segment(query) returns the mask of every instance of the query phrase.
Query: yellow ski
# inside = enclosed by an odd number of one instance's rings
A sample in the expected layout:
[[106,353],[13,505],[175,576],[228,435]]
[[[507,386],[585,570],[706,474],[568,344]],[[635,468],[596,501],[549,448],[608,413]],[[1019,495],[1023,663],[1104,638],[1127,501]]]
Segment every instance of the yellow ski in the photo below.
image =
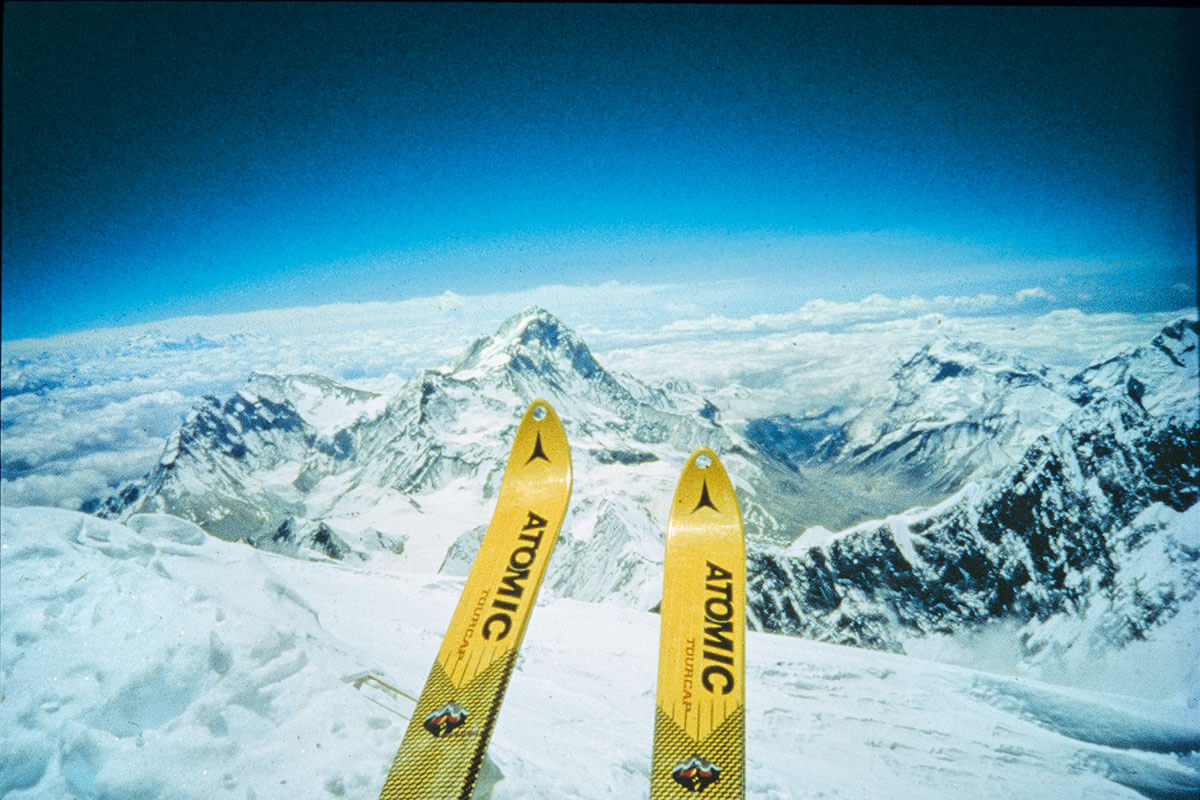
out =
[[436,659],[380,795],[380,800],[467,800],[471,794],[535,600],[568,505],[572,481],[570,453],[564,429],[550,404],[538,399],[529,406],[518,428],[493,516]]
[[738,500],[725,469],[712,451],[704,448],[693,453],[684,467],[671,506],[667,532],[650,800],[675,800],[695,797],[743,800],[745,728],[744,695],[745,546]]

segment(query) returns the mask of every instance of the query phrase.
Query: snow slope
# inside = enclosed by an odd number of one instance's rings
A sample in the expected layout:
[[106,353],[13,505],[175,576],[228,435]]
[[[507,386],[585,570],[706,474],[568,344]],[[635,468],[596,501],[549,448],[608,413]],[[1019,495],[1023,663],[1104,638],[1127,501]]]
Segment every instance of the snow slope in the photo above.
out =
[[[551,585],[576,599],[626,602],[647,610],[659,601],[664,514],[682,463],[699,445],[716,449],[740,478],[738,489],[749,539],[764,543],[790,542],[805,520],[830,524],[853,517],[861,506],[850,480],[832,484],[787,468],[742,446],[740,436],[719,421],[716,406],[678,381],[659,388],[628,377],[618,380],[598,363],[580,337],[547,311],[533,307],[510,318],[494,335],[481,337],[443,369],[422,371],[390,397],[354,389],[316,375],[255,375],[230,398],[204,397],[170,438],[156,468],[103,502],[83,508],[117,520],[139,512],[167,513],[190,520],[216,536],[290,554],[303,552],[363,560],[382,550],[402,556],[407,571],[463,573],[482,532],[464,521],[488,518],[513,430],[527,404],[539,396],[553,403],[570,436],[576,488]],[[467,484],[484,475],[482,491]]]
[[747,437],[758,446],[794,464],[826,463],[851,475],[896,483],[896,494],[924,501],[945,497],[971,481],[981,481],[999,474],[1040,436],[1056,430],[1079,406],[1066,377],[1019,355],[997,352],[979,343],[953,341],[943,336],[934,340],[898,364],[890,378],[868,393],[862,408],[828,411],[800,419],[786,414],[748,422]]
[[[375,797],[401,737],[412,702],[365,676],[365,672],[411,695],[421,687],[462,583],[460,578],[399,572],[386,552],[365,563],[287,557],[206,536],[193,524],[166,515],[134,515],[125,525],[55,508],[3,508],[0,524],[0,798],[150,800]],[[1200,790],[1200,708],[1073,690],[901,656],[750,632],[748,636],[748,798],[842,798],[1195,798]],[[496,800],[639,798],[647,795],[658,617],[632,608],[578,602],[546,593],[530,630],[492,741],[481,795]]]
[[812,528],[785,549],[751,551],[748,593],[751,610],[764,629],[902,652],[906,636],[969,632],[1015,621],[1028,626],[1013,635],[1029,660],[1061,672],[1060,655],[1068,662],[1159,636],[1177,637],[1176,622],[1189,632],[1192,644],[1180,652],[1192,662],[1200,655],[1196,624],[1178,613],[1200,595],[1200,399],[1197,395],[1197,333],[1194,319],[1167,326],[1152,344],[1109,361],[1074,384],[1082,404],[1053,432],[1039,437],[995,479],[969,484],[931,508],[914,508],[834,533],[825,528]]
[[1002,353],[980,343],[938,337],[898,364],[890,378],[865,394],[861,407],[837,408],[798,417],[786,413],[748,421],[745,434],[754,445],[794,465],[828,464],[863,481],[893,486],[894,499],[882,494],[885,503],[901,503],[888,513],[939,501],[972,481],[983,482],[998,477],[1041,437],[1052,435],[1082,408],[1106,396],[1126,396],[1151,417],[1197,417],[1197,324],[1193,314],[1171,321],[1148,342],[1094,363],[1070,378],[1019,353]]

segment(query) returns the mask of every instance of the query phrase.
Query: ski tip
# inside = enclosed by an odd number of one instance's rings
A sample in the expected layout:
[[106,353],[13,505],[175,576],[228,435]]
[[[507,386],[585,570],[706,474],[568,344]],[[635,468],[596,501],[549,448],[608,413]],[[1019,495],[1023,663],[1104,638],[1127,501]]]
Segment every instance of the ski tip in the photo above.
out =
[[685,468],[693,468],[702,470],[706,470],[715,464],[723,470],[723,466],[720,461],[715,452],[706,447],[701,447],[694,451],[689,458]]
[[565,444],[565,432],[561,421],[554,409],[547,401],[539,398],[534,400],[526,409],[521,422],[521,427],[529,427],[538,430],[544,437],[549,432],[557,438],[562,438]]
[[513,455],[522,453],[522,465],[540,464],[553,470],[566,470],[566,475],[569,479],[571,468],[570,450],[564,428],[556,412],[548,402],[540,398],[534,400],[527,408],[523,416],[514,445]]
[[674,501],[673,517],[689,516],[703,510],[715,512],[719,515],[731,514],[740,519],[737,497],[730,479],[723,465],[715,452],[708,448],[702,447],[693,452],[686,462],[681,474]]

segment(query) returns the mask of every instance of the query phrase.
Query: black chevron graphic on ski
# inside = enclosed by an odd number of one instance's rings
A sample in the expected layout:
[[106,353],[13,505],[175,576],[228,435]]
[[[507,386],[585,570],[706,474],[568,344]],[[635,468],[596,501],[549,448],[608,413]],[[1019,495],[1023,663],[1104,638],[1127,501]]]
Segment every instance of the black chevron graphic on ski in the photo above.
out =
[[549,459],[546,455],[543,449],[540,432],[536,437],[533,453],[525,463],[528,464],[534,460],[539,458],[549,463]]
[[698,503],[691,513],[694,513],[703,507],[706,507],[719,512],[719,510],[713,503],[710,497],[707,487],[707,482],[703,480],[701,495]]

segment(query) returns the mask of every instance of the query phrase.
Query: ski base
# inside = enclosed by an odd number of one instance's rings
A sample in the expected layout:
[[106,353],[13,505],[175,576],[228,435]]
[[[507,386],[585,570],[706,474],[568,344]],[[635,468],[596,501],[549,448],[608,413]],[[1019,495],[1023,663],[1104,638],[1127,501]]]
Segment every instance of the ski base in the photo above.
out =
[[493,515],[438,654],[382,790],[379,800],[470,800],[534,603],[567,509],[571,486],[571,458],[565,433],[555,411],[543,400],[530,404],[517,431]]
[[744,799],[745,723],[744,696],[745,585],[746,571],[744,536],[737,498],[724,467],[710,449],[696,450],[685,465],[672,504],[668,524],[661,621],[659,671],[649,800],[678,800],[697,797],[736,800]]

